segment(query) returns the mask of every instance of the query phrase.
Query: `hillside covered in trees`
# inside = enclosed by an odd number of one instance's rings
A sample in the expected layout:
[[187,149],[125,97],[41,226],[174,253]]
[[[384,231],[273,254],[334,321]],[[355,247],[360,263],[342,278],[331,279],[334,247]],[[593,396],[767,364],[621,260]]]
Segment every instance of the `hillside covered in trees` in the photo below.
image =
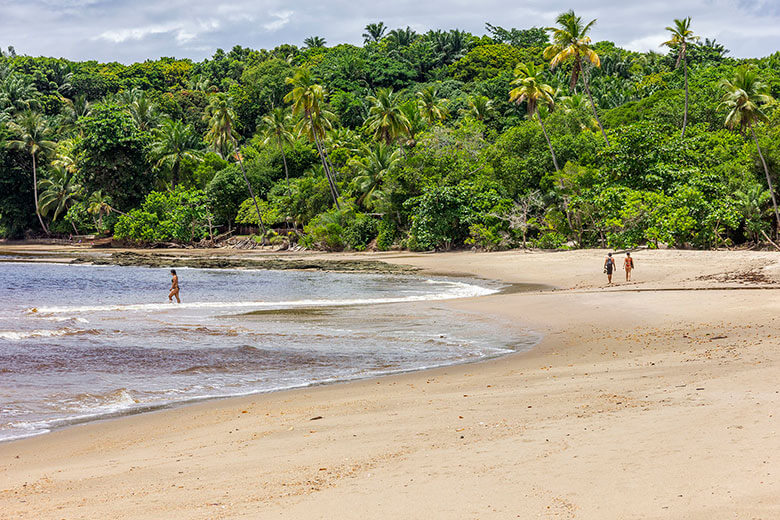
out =
[[419,34],[408,28],[389,29],[382,22],[365,26],[364,46],[334,45],[318,37],[307,38],[302,47],[285,43],[270,51],[237,47],[200,62],[170,58],[127,65],[17,55],[11,47],[0,55],[0,237],[16,237],[97,233],[139,243],[196,242],[242,225],[257,226],[260,239],[276,244],[287,242],[328,249],[401,248],[424,250],[474,246],[487,249],[515,247],[630,247],[642,244],[705,248],[765,241],[777,234],[776,177],[780,169],[780,114],[774,100],[780,96],[780,51],[763,58],[733,60],[723,45],[695,33],[695,19],[670,20],[669,41],[656,53],[636,53],[598,39],[598,26],[567,11],[552,28],[508,29],[487,24],[485,36],[442,29]]

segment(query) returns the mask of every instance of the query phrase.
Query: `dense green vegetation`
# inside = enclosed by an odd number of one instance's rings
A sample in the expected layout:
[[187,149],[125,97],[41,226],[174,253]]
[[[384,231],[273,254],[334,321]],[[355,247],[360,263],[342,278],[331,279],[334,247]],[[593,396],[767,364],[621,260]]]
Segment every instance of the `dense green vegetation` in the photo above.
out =
[[667,245],[703,248],[764,241],[777,234],[778,215],[775,187],[780,166],[780,113],[774,100],[780,96],[780,51],[763,58],[736,60],[715,40],[700,39],[690,18],[673,21],[663,53],[633,53],[606,41],[596,41],[598,26],[567,12],[551,28],[509,29],[488,25],[484,36],[453,30],[418,34],[407,27],[389,30],[382,22],[365,26],[363,47],[343,44],[331,47],[320,37],[307,38],[302,48],[286,44],[269,51],[236,47],[199,63],[171,58],[126,65],[16,55],[12,48],[0,54],[0,237],[97,233],[137,242],[196,242],[242,226],[253,226],[263,240],[331,249],[405,248],[424,250],[471,246],[482,248]]

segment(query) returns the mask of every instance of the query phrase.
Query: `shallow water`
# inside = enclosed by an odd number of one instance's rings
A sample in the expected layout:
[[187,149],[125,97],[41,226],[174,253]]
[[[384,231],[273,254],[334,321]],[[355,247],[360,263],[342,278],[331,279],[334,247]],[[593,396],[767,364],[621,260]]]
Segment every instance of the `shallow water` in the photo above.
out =
[[60,426],[194,400],[277,390],[477,360],[531,347],[538,339],[534,334],[489,317],[452,310],[436,301],[495,293],[502,286],[483,281],[402,276],[283,271],[179,269],[182,305],[166,303],[170,277],[166,269],[131,267],[14,263],[0,263],[0,440],[39,434]]

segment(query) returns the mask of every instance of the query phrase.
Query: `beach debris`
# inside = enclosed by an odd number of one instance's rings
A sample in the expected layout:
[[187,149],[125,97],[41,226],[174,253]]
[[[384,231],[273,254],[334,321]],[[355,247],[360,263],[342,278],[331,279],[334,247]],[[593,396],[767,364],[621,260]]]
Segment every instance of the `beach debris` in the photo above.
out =
[[316,416],[309,419],[311,421],[323,419],[323,416]]

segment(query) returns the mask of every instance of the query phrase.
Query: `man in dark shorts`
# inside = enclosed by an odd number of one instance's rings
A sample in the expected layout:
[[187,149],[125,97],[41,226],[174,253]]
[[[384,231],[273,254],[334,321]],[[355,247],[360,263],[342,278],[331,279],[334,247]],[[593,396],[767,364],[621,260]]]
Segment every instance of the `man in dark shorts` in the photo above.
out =
[[608,283],[612,285],[612,276],[615,269],[615,261],[612,257],[612,253],[609,252],[604,264],[604,273],[606,273],[608,278]]
[[172,298],[175,297],[178,303],[182,303],[179,297],[179,288],[178,277],[175,270],[171,268],[172,281],[172,285],[169,294],[169,302],[173,303],[172,302]]

